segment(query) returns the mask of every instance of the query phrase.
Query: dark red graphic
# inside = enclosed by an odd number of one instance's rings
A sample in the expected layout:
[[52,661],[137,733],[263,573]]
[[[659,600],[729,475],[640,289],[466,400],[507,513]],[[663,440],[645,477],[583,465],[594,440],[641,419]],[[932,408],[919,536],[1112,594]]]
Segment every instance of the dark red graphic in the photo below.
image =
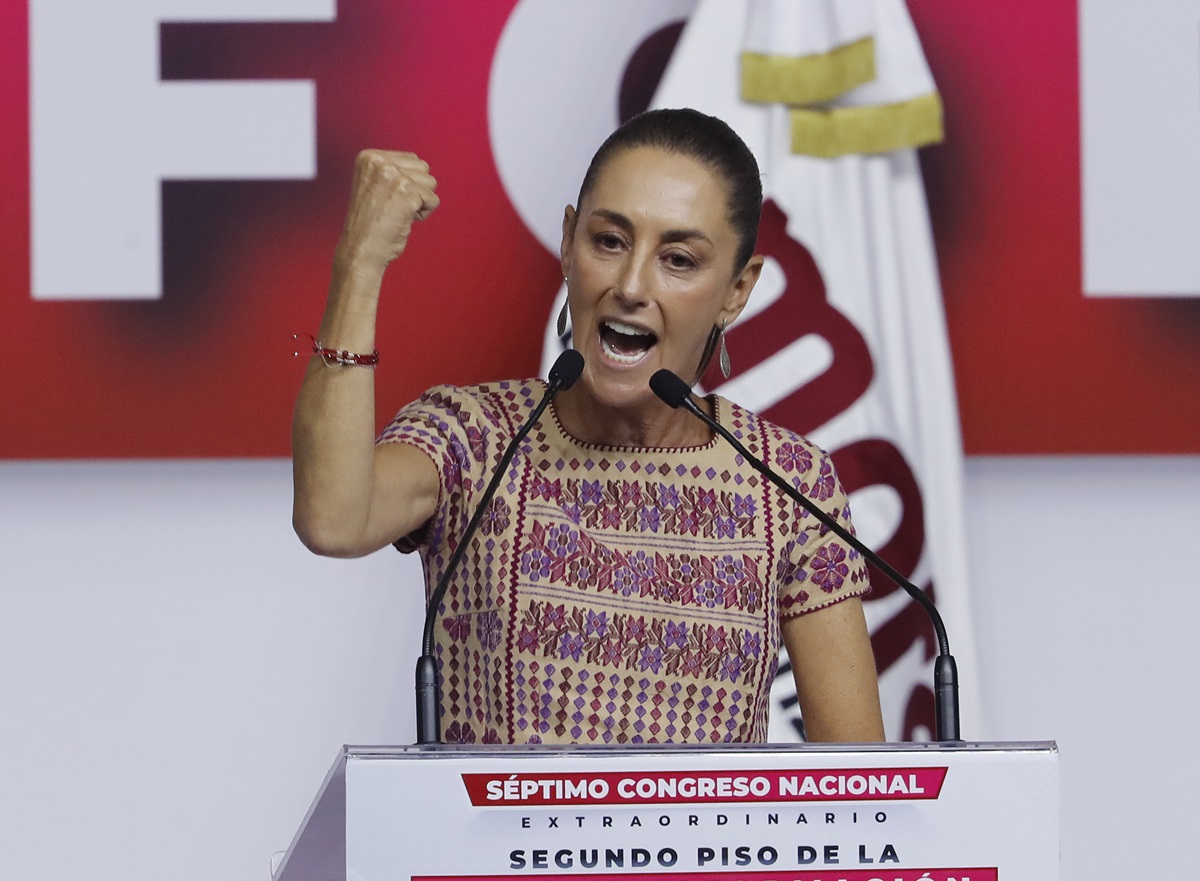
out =
[[[823,374],[794,391],[763,414],[766,418],[803,434],[811,432],[845,410],[866,391],[875,370],[866,341],[850,320],[827,302],[824,282],[808,249],[790,238],[786,229],[786,215],[772,200],[764,203],[757,248],[759,252],[777,260],[788,278],[783,295],[769,307],[728,331],[729,344],[738,354],[731,379],[756,366],[805,334],[814,333],[825,339],[833,350],[833,364]],[[708,388],[719,385],[721,378],[714,363],[706,375]]]
[[552,805],[819,803],[849,801],[917,801],[939,799],[948,768],[936,767],[824,769],[808,770],[612,772],[555,774],[502,772],[462,774],[463,782],[473,806],[548,806]]
[[[832,351],[832,364],[823,374],[793,391],[763,413],[766,418],[804,434],[813,431],[847,409],[867,391],[875,370],[865,338],[848,318],[828,302],[825,284],[808,248],[788,236],[786,215],[773,201],[765,202],[757,250],[777,261],[787,280],[782,294],[769,307],[729,331],[729,344],[738,353],[731,379],[765,360],[807,333],[822,337]],[[921,491],[911,468],[899,449],[883,438],[866,438],[830,452],[847,494],[877,485],[893,489],[901,502],[901,518],[895,532],[878,553],[906,578],[912,578],[925,544],[924,507]],[[871,636],[877,665],[881,673],[901,658],[915,642],[924,642],[924,660],[931,660],[937,652],[926,613],[912,601]],[[934,696],[926,685],[914,682],[908,695],[902,740],[911,740],[917,728],[934,729]],[[900,588],[874,566],[870,566],[872,590],[867,601],[877,601]],[[706,376],[708,387],[715,387],[722,380],[714,365]],[[932,582],[921,587],[934,600]]]
[[[0,304],[7,355],[0,379],[0,458],[287,456],[291,406],[302,368],[291,336],[316,329],[356,151],[368,146],[415,150],[429,160],[441,183],[442,207],[416,234],[403,260],[388,276],[379,341],[380,419],[431,384],[530,375],[537,369],[543,326],[557,282],[557,263],[524,228],[505,195],[491,157],[486,114],[491,55],[512,7],[510,2],[362,0],[338,5],[338,19],[329,23],[163,24],[161,74],[166,79],[307,79],[316,82],[318,174],[312,181],[167,182],[163,186],[164,296],[145,302],[36,302],[30,296],[28,4],[6,4],[0,11],[0,34],[7,50],[0,59],[0,177],[6,197],[0,201]],[[1075,3],[1064,0],[964,7],[946,0],[910,0],[909,5],[945,103],[947,142],[922,152],[943,285],[967,453],[1200,453],[1200,298],[1087,299],[1081,289],[1078,37]],[[822,388],[823,378],[767,415],[802,430],[817,424],[854,392]],[[834,370],[860,386],[869,367],[847,361]],[[632,83],[625,83],[626,101],[640,101]],[[554,132],[530,132],[530,139],[554,139]],[[740,370],[754,359],[739,347]],[[838,354],[851,359],[849,339]],[[546,75],[570,77],[569,67]]]
[[[785,873],[790,881],[825,881],[833,875],[839,881],[878,881],[884,876],[890,881],[986,881],[997,881],[999,875],[996,867],[928,868],[876,868],[865,870],[843,869],[838,867],[835,874],[827,870],[790,870]],[[708,871],[665,873],[618,873],[607,870],[599,873],[546,874],[543,870],[533,874],[504,874],[504,879],[524,879],[537,878],[543,881],[591,881],[595,879],[619,879],[625,881],[712,881],[719,878],[734,881],[777,881],[782,872]],[[494,881],[495,875],[414,875],[411,881]],[[660,866],[672,856],[659,854],[643,848],[630,851],[630,863],[634,862],[637,850],[645,854],[646,864],[656,857]]]

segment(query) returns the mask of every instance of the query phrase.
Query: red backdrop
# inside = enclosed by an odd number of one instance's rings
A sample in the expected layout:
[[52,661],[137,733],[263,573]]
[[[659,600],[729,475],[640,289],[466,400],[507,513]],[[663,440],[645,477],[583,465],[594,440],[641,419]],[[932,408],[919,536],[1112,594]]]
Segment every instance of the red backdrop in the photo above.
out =
[[[389,276],[379,341],[381,418],[429,385],[533,373],[557,276],[556,261],[528,233],[509,204],[491,160],[485,115],[491,55],[512,3],[363,1],[341,4],[336,22],[316,24],[175,24],[162,27],[162,76],[185,79],[311,79],[317,85],[318,175],[313,181],[171,182],[164,184],[164,296],[145,302],[34,301],[30,295],[27,10],[21,2],[0,8],[0,35],[11,51],[0,57],[0,173],[6,198],[0,201],[0,297],[5,352],[0,375],[0,458],[287,456],[290,412],[302,365],[291,357],[292,336],[317,327],[355,151],[367,145],[412,149],[431,161],[444,203]],[[923,152],[968,453],[1200,452],[1200,299],[1087,299],[1081,293],[1078,52],[1075,3],[1058,0],[964,7],[949,0],[909,0],[947,109],[947,142]],[[530,132],[530,139],[553,138],[554,132]]]

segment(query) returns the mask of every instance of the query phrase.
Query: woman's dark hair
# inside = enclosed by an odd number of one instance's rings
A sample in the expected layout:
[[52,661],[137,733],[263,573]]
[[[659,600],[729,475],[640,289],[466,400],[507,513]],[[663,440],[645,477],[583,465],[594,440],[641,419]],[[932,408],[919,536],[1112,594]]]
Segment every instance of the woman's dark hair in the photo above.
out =
[[740,241],[733,271],[739,272],[753,255],[761,212],[762,188],[758,165],[752,153],[738,135],[723,121],[690,108],[647,111],[631,118],[611,134],[596,152],[581,184],[577,205],[581,207],[584,196],[589,193],[607,162],[619,152],[639,147],[653,147],[690,157],[706,165],[721,176],[729,186],[728,219]]

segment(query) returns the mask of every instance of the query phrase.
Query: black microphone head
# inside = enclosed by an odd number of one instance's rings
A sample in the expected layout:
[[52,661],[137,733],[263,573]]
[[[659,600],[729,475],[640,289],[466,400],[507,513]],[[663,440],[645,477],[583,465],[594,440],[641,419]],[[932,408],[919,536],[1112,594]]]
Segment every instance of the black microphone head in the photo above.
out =
[[570,387],[580,378],[584,365],[584,358],[576,349],[566,349],[558,357],[549,372],[549,386],[557,391],[565,390]]
[[691,388],[685,381],[671,371],[664,368],[655,372],[650,379],[649,383],[650,387],[658,397],[671,407],[676,409],[691,395]]

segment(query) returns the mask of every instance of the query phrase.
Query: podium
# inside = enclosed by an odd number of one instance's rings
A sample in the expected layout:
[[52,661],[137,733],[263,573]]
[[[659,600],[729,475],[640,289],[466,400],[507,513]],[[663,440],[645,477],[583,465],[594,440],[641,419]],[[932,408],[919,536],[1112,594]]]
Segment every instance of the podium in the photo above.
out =
[[1055,881],[1058,876],[1058,751],[1054,742],[944,744],[764,744],[705,747],[642,745],[635,747],[455,747],[440,744],[409,747],[343,747],[274,876],[275,881],[475,881],[483,879],[589,879],[612,876],[621,881],[997,881]]
[[994,881],[998,878],[1047,881],[1058,878],[1058,751],[1053,742],[1028,743],[680,746],[455,746],[343,747],[277,871],[273,881],[439,881],[614,878],[624,881]]

